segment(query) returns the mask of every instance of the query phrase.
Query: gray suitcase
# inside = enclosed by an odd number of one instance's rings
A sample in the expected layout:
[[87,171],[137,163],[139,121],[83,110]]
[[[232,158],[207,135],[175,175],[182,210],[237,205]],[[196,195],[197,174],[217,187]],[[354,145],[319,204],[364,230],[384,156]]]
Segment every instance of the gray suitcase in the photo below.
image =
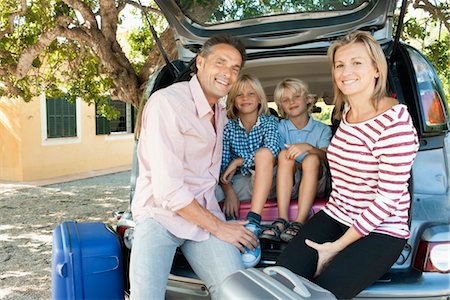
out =
[[302,277],[295,274],[286,268],[278,266],[273,266],[262,269],[251,268],[239,271],[226,278],[219,289],[219,299],[223,300],[234,299],[250,300],[273,299],[287,300],[296,299],[336,299],[334,295],[330,292]]

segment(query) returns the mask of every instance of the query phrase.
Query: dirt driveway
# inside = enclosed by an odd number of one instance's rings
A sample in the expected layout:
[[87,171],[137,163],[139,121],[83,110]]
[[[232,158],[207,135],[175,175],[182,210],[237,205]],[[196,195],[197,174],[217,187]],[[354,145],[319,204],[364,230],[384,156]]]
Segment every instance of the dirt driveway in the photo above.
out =
[[51,267],[52,231],[58,223],[67,220],[113,222],[112,214],[114,211],[125,210],[128,206],[130,171],[39,187],[24,188],[16,190],[3,191],[0,196],[0,299],[51,299]]

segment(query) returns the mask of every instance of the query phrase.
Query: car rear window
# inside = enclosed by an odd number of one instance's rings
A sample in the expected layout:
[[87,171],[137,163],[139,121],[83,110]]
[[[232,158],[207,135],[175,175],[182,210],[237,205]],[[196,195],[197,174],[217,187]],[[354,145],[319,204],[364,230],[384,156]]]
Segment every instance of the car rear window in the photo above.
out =
[[267,0],[263,1],[259,0],[238,1],[224,0],[211,1],[207,0],[178,0],[178,5],[187,16],[197,24],[206,25],[214,25],[237,21],[242,21],[248,19],[279,16],[285,15],[300,14],[307,18],[322,18],[331,17],[345,12],[350,13],[360,9],[364,9],[371,1],[363,0],[346,0],[341,1],[331,0],[312,0],[308,1],[300,0]]

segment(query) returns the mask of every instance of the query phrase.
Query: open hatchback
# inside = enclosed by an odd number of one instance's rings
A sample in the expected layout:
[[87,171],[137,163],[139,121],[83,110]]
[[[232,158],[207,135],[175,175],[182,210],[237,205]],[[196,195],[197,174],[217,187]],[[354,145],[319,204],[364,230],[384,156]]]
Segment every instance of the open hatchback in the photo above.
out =
[[[155,0],[166,17],[175,36],[179,54],[179,59],[162,67],[150,78],[147,90],[149,94],[174,82],[190,78],[189,65],[204,42],[215,33],[226,33],[241,37],[247,48],[248,59],[241,73],[250,73],[259,78],[270,101],[273,101],[273,93],[276,83],[287,77],[295,77],[304,80],[318,100],[318,118],[331,126],[331,117],[333,93],[331,81],[331,72],[326,52],[333,40],[354,30],[364,30],[370,32],[380,43],[385,52],[389,68],[389,93],[408,106],[420,139],[420,149],[413,166],[411,183],[412,205],[410,216],[411,235],[402,253],[389,272],[376,283],[359,294],[357,298],[372,299],[410,298],[419,299],[448,299],[450,292],[450,187],[450,157],[449,112],[441,84],[432,65],[418,50],[398,40],[399,33],[394,33],[394,12],[397,8],[397,1],[389,0],[320,1],[312,0],[245,1]],[[166,299],[210,299],[208,290],[193,272],[181,254],[177,253],[167,287]],[[124,261],[128,261],[134,223],[130,212],[125,212],[117,224],[117,232],[124,243],[123,251]],[[263,258],[259,266],[267,266],[273,264],[280,250],[285,246],[281,243],[271,243],[263,246]],[[263,213],[263,220],[270,224],[276,217],[276,199],[269,200]],[[138,173],[136,158],[133,163],[131,186],[131,200],[134,192],[135,179]],[[312,212],[317,212],[327,199],[317,199]],[[241,203],[241,217],[245,216],[250,204]],[[397,28],[400,29],[406,3],[403,3]],[[296,214],[296,200],[292,200],[290,209],[292,216]]]

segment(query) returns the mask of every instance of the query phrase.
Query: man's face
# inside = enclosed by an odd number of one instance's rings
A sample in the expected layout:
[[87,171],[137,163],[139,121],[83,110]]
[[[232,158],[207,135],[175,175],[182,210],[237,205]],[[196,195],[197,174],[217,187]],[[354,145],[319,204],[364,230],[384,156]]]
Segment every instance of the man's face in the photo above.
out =
[[201,55],[197,56],[196,63],[198,69],[197,74],[198,79],[208,101],[212,105],[215,103],[221,98],[227,95],[233,83],[236,81],[239,74],[242,63],[242,58],[240,52],[232,46],[227,44],[217,44],[210,49],[210,53],[205,57]]

